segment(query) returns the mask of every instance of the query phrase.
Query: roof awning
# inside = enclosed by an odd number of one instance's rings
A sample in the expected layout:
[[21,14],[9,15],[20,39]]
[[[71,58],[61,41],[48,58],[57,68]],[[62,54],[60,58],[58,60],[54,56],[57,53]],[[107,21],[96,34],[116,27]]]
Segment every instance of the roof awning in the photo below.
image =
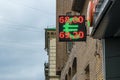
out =
[[93,26],[92,37],[98,39],[107,38],[116,37],[120,37],[120,0],[109,0],[106,6],[100,16],[96,22]]

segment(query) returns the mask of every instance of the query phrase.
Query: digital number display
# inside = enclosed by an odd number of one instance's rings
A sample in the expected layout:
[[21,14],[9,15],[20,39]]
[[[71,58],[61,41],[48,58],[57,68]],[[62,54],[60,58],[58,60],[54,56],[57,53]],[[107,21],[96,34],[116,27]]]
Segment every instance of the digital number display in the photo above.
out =
[[67,41],[65,42],[69,41],[67,42],[74,41],[86,41],[86,33],[85,20],[85,16],[81,15],[77,16],[79,15],[71,16],[62,15],[60,16],[59,17],[59,21],[58,19],[59,23],[59,40],[60,42],[64,42]]

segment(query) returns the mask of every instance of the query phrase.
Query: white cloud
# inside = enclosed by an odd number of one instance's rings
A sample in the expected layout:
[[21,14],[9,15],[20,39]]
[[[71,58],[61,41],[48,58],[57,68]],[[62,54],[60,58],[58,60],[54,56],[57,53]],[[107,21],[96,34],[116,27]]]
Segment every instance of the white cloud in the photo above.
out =
[[[5,80],[9,79],[9,80],[11,79],[16,80],[14,79],[18,80],[22,78],[25,78],[23,80],[25,79],[30,80],[28,79],[33,80],[35,80],[37,77],[42,76],[44,75],[40,73],[43,73],[43,68],[42,70],[40,66],[42,65],[36,65],[34,66],[28,66],[25,70],[24,67],[18,67],[20,68],[17,67],[14,72],[13,74],[13,72],[9,72],[5,74],[0,74],[0,80],[3,79],[7,79]],[[13,69],[12,68],[12,70],[13,70]]]
[[44,28],[45,28],[50,25],[54,25],[55,23],[55,0],[12,0],[0,0],[0,43],[0,80],[44,80],[44,62],[47,61],[47,55],[45,51],[44,50],[44,44],[45,46],[44,39]]

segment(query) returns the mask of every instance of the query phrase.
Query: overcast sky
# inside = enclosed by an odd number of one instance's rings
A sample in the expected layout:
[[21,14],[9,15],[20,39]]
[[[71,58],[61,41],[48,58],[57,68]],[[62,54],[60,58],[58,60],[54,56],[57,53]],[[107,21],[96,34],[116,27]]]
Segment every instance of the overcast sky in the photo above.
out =
[[44,80],[44,62],[48,61],[47,60],[47,55],[45,51],[44,50],[45,41],[44,38],[44,28],[49,27],[55,27],[55,17],[56,0],[0,0],[0,80]]

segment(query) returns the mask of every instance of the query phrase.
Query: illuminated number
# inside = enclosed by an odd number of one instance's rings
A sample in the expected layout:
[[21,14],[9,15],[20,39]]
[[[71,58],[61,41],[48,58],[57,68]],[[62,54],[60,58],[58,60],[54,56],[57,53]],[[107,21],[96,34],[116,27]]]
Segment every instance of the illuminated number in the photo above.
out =
[[81,15],[79,18],[79,23],[83,23],[84,21],[84,19]]
[[79,37],[82,38],[84,38],[84,32],[82,31],[79,32]]
[[70,33],[68,32],[66,33],[65,34],[65,38],[69,38],[70,37]]
[[70,22],[69,19],[69,17],[67,15],[65,18],[65,22],[68,22],[66,21]]
[[75,16],[74,15],[73,22],[73,23],[77,23],[78,22],[78,18]]
[[77,38],[78,36],[78,32],[73,32],[74,36],[74,38]]
[[64,38],[65,37],[64,32],[60,32],[59,36],[60,38]]
[[64,22],[64,17],[60,17],[59,20],[60,23],[64,23],[65,21]]

